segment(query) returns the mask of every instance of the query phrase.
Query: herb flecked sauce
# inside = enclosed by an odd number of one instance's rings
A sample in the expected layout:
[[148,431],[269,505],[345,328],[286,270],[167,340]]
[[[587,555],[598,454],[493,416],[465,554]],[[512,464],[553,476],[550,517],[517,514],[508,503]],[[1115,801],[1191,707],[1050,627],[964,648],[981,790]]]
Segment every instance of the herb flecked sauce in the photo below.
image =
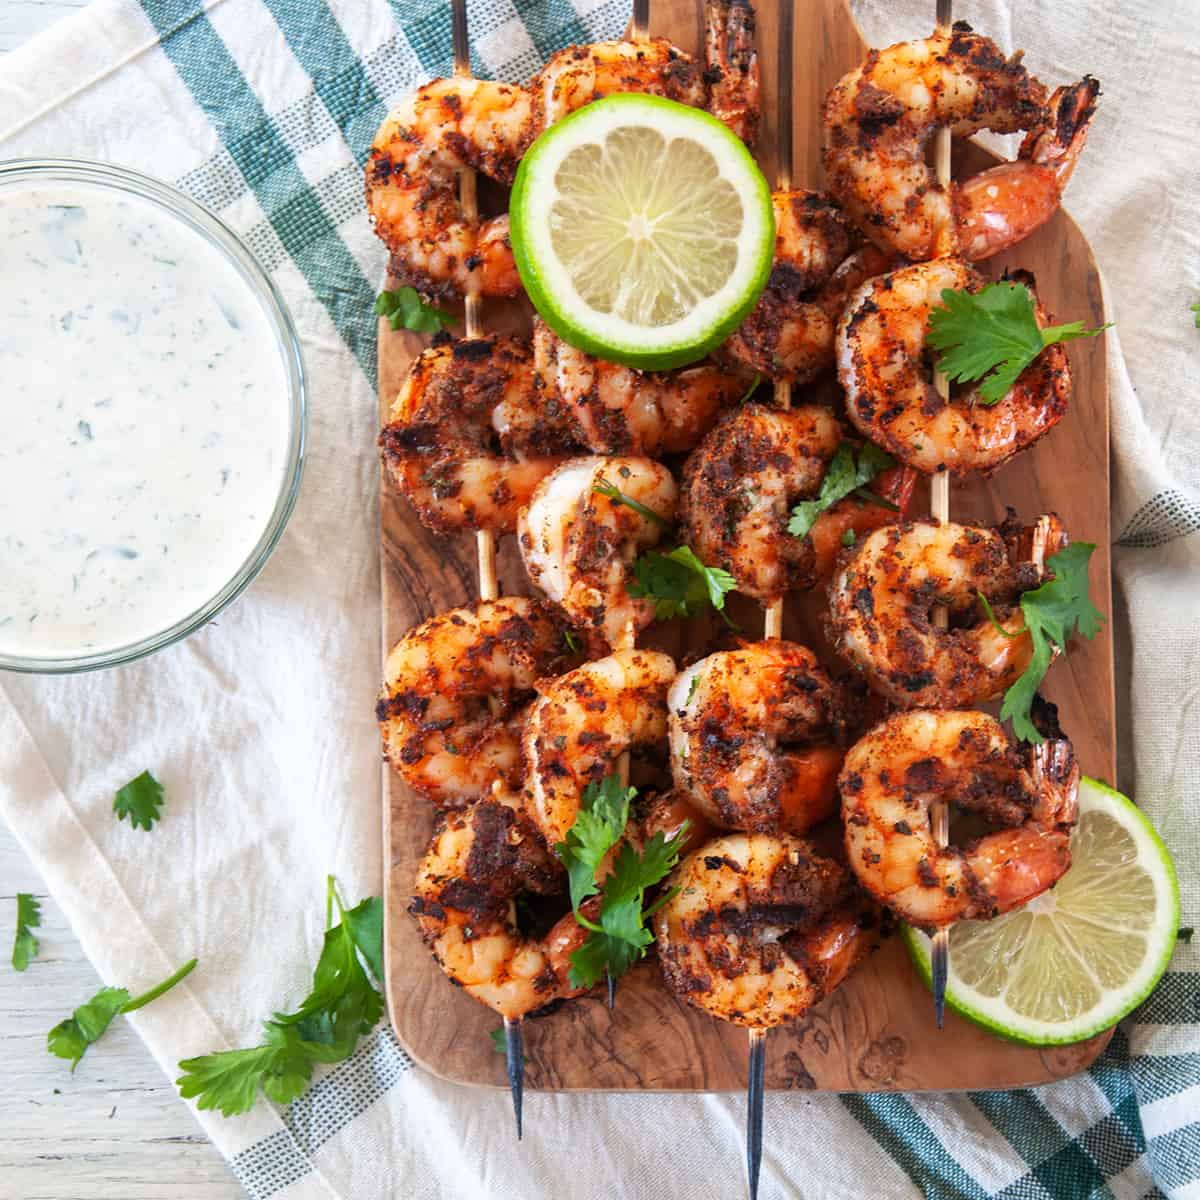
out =
[[275,333],[259,302],[233,266],[197,233],[140,199],[80,185],[5,188],[0,197],[0,651],[14,657],[64,658],[118,649],[169,628],[202,607],[236,574],[263,534],[276,502],[290,442],[287,376]]

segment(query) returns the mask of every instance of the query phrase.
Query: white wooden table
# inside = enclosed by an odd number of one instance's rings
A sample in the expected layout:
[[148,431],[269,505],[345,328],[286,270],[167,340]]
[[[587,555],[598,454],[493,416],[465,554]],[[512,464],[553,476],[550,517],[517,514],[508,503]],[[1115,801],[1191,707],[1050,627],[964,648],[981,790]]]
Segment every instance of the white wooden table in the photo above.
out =
[[[46,1053],[46,1033],[102,984],[6,826],[0,827],[0,1200],[241,1200],[245,1195],[176,1092],[127,1023],[118,1020],[71,1075],[68,1064]],[[0,0],[0,58],[58,19],[83,6],[88,0]],[[34,966],[20,975],[9,964],[16,892],[34,892],[42,901],[41,951]]]

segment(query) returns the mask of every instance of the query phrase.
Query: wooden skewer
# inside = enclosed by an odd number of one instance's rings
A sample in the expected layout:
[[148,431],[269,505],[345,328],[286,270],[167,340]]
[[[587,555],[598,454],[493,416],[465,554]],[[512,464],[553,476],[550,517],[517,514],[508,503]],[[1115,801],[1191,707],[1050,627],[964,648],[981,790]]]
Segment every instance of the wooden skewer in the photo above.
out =
[[[505,1017],[504,1022],[506,1064],[518,1140],[523,1137],[523,1111],[524,1060],[522,1030],[522,1019]],[[499,595],[496,568],[496,545],[492,531],[480,529],[476,534],[479,592],[480,601],[495,600]],[[452,0],[451,12],[454,75],[462,77],[471,75],[468,19],[465,0]],[[459,190],[460,202],[467,222],[473,224],[478,220],[477,178],[474,170],[466,168],[459,172]],[[481,301],[477,285],[473,280],[464,297],[465,338],[478,338],[482,332],[481,315]],[[489,702],[493,712],[497,711],[497,703],[494,698]]]
[[[793,170],[793,121],[791,79],[793,65],[792,52],[794,13],[793,0],[785,0],[780,9],[780,26],[778,48],[778,101],[776,109],[777,129],[776,133],[777,169],[776,186],[778,191],[791,190]],[[783,628],[783,596],[771,601],[764,614],[764,638],[781,638]],[[776,407],[785,410],[790,408],[792,397],[791,382],[782,378],[774,383],[774,396]]]
[[[944,1026],[945,995],[949,966],[949,926],[937,930],[933,938],[931,954],[931,977],[936,1025],[940,1029]],[[935,134],[935,168],[939,184],[944,188],[951,182],[951,136],[948,126],[942,125]],[[949,471],[942,471],[933,475],[931,481],[931,515],[942,524],[949,520]],[[948,845],[948,810],[945,802],[937,802],[931,808],[931,827],[934,838],[939,848]],[[937,24],[940,31],[948,31],[951,23],[952,0],[937,0]],[[939,233],[937,249],[940,255],[950,254],[952,247],[953,227],[952,218]],[[949,381],[941,372],[934,370],[934,386],[944,401],[949,398]],[[948,627],[947,609],[939,607],[933,611],[934,625],[942,630]]]
[[[780,25],[777,50],[776,152],[777,156],[776,188],[780,191],[790,191],[793,174],[793,114],[792,91],[794,20],[794,0],[784,0],[780,7]],[[748,1030],[747,1116],[746,1155],[749,1200],[757,1200],[761,1167],[767,1028],[755,1027]],[[778,638],[783,635],[783,595],[768,604],[764,614],[764,638]],[[791,406],[792,390],[790,381],[781,378],[774,385],[774,397],[777,408],[786,410]]]

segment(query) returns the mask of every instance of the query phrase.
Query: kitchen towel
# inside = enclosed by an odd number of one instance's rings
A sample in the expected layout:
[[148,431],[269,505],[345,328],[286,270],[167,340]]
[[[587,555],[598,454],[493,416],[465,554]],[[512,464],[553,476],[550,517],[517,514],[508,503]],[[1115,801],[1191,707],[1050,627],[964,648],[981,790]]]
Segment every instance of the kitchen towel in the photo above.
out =
[[[389,102],[451,66],[449,5],[442,0],[100,0],[0,63],[0,156],[78,156],[110,160],[173,181],[240,232],[287,298],[303,340],[311,388],[310,450],[299,505],[276,555],[249,592],[201,633],[145,662],[74,679],[4,676],[0,686],[0,808],[104,979],[139,989],[195,954],[202,965],[184,985],[131,1019],[169,1077],[183,1057],[254,1042],[260,1018],[302,996],[322,930],[325,874],[333,871],[352,900],[381,890],[379,755],[370,706],[379,672],[373,301],[385,264],[362,207],[361,162]],[[1026,46],[1030,68],[1051,82],[1098,74],[1106,95],[1068,199],[1107,277],[1115,475],[1113,496],[1123,784],[1147,809],[1173,851],[1183,883],[1184,925],[1200,916],[1200,740],[1197,736],[1200,555],[1200,336],[1188,307],[1200,298],[1200,167],[1193,136],[1200,105],[1200,8],[1186,0],[1143,6],[978,0],[956,12],[1007,46]],[[234,1119],[197,1114],[252,1198],[670,1197],[709,1200],[741,1194],[744,1100],[739,1096],[529,1095],[524,1143],[515,1143],[506,1094],[454,1087],[416,1068],[382,1025],[350,1061],[325,1070],[296,1103]],[[772,1095],[767,1102],[763,1197],[1200,1197],[1200,948],[1181,944],[1164,982],[1089,1073],[1037,1091],[948,1095]],[[473,67],[479,74],[523,82],[556,47],[618,35],[629,17],[627,0],[479,0],[471,5]],[[167,786],[165,817],[150,835],[111,818],[113,790],[148,766]],[[863,0],[855,11],[876,45],[928,32],[933,4]]]

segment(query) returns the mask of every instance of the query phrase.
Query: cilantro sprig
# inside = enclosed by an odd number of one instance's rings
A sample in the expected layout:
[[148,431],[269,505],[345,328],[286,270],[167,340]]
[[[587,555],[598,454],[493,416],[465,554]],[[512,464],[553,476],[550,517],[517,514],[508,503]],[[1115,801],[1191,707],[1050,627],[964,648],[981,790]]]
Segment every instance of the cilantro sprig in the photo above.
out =
[[452,315],[423,301],[417,291],[408,285],[398,289],[382,291],[377,298],[375,309],[377,315],[386,317],[392,330],[406,329],[423,333],[435,333],[457,321]]
[[383,1011],[383,998],[368,975],[382,982],[382,901],[375,896],[350,909],[345,909],[331,875],[327,884],[327,927],[330,923],[332,905],[336,905],[341,922],[327,929],[309,994],[293,1013],[276,1013],[264,1023],[264,1042],[256,1047],[219,1052],[179,1062],[184,1074],[177,1081],[183,1098],[195,1098],[200,1109],[217,1109],[226,1117],[250,1110],[260,1091],[271,1101],[285,1105],[300,1095],[308,1084],[315,1064],[344,1061],[354,1050],[360,1037],[377,1023]]
[[656,619],[662,620],[695,615],[709,605],[719,612],[730,627],[737,628],[724,612],[726,595],[736,587],[736,579],[723,568],[706,566],[686,544],[666,553],[647,551],[634,562],[634,579],[628,587],[630,597],[654,599]]
[[794,506],[787,530],[796,537],[804,537],[810,532],[820,514],[851,494],[892,509],[897,507],[868,489],[867,485],[879,474],[895,465],[894,459],[880,448],[871,443],[865,443],[856,451],[852,443],[844,442],[837,449],[826,470],[818,496],[814,499],[799,502]]
[[12,957],[12,964],[15,970],[23,972],[39,951],[39,943],[31,930],[40,926],[41,915],[39,902],[31,893],[17,893],[17,904],[16,927]]
[[102,987],[89,1001],[75,1009],[72,1015],[52,1028],[47,1035],[47,1049],[52,1054],[71,1061],[72,1073],[89,1047],[103,1035],[116,1017],[140,1009],[170,990],[196,967],[197,960],[192,958],[164,981],[135,998],[124,987]]
[[[608,876],[598,885],[595,875],[603,859],[623,837],[636,789],[623,785],[615,772],[585,788],[576,820],[565,840],[554,848],[567,869],[572,906],[577,922],[589,931],[586,941],[570,956],[569,981],[573,987],[592,987],[603,977],[620,978],[643,954],[654,938],[644,923],[674,892],[668,892],[649,909],[645,909],[645,891],[660,881],[675,866],[687,825],[669,840],[657,832],[639,853],[627,841],[619,847]],[[595,922],[579,911],[584,901],[598,894],[601,900]]]
[[1020,283],[1000,281],[987,284],[978,292],[942,290],[942,305],[931,309],[927,342],[941,353],[936,366],[950,381],[983,381],[978,393],[981,404],[994,405],[1008,393],[1018,377],[1046,346],[1078,338],[1095,336],[1110,326],[1086,329],[1081,321],[1039,328],[1034,303],[1028,289]]
[[603,478],[599,478],[593,484],[592,491],[607,498],[611,503],[625,506],[636,512],[644,518],[664,528],[670,527],[672,523],[669,519],[633,498],[625,494],[618,486]]
[[1012,718],[1014,731],[1022,740],[1040,744],[1044,739],[1032,722],[1031,711],[1034,698],[1052,662],[1055,651],[1065,652],[1066,644],[1074,631],[1091,640],[1099,630],[1104,619],[1088,597],[1088,565],[1095,548],[1093,544],[1077,542],[1049,557],[1046,564],[1053,576],[1037,588],[1023,593],[1020,604],[1026,628],[1013,632],[1003,630],[986,600],[981,597],[987,617],[1007,636],[1014,637],[1028,632],[1033,642],[1033,652],[1027,668],[1006,692],[1001,711],[1001,720]]
[[118,820],[127,818],[135,829],[140,827],[147,831],[152,829],[156,821],[160,819],[165,790],[148,769],[116,791],[113,808]]

